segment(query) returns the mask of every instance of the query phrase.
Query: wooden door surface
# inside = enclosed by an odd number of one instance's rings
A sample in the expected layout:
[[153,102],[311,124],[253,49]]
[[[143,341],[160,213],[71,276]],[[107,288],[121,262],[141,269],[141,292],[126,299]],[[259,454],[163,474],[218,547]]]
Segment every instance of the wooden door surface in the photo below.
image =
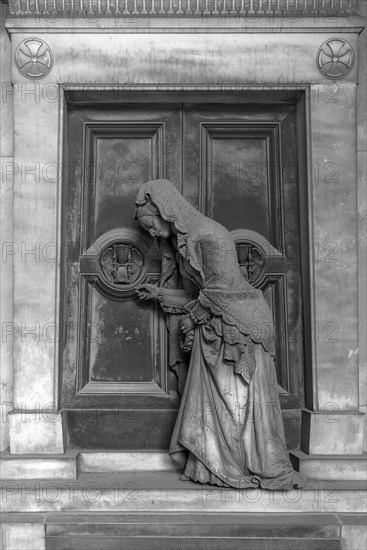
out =
[[231,231],[235,240],[240,264],[251,269],[246,273],[251,283],[262,290],[273,313],[276,339],[276,365],[279,389],[282,406],[287,409],[304,407],[303,372],[304,368],[302,286],[300,247],[300,203],[298,185],[298,164],[296,110],[286,105],[207,105],[185,105],[183,118],[185,126],[184,140],[183,187],[186,198],[207,216],[213,218]]
[[133,218],[134,202],[139,186],[147,180],[164,177],[171,180],[195,207],[233,231],[242,271],[254,285],[262,289],[272,311],[277,335],[276,364],[281,402],[284,409],[295,413],[286,428],[289,444],[293,447],[301,427],[294,420],[303,404],[303,366],[302,284],[300,258],[294,251],[300,244],[297,133],[294,105],[227,105],[194,101],[197,97],[178,98],[174,94],[164,101],[144,95],[139,103],[113,105],[107,101],[97,106],[87,102],[69,102],[66,119],[62,225],[63,245],[61,302],[61,407],[67,411],[69,445],[83,448],[116,449],[167,449],[179,405],[176,376],[168,367],[167,333],[163,315],[155,304],[138,302],[133,288],[139,283],[159,280],[160,258],[148,235],[141,231]]

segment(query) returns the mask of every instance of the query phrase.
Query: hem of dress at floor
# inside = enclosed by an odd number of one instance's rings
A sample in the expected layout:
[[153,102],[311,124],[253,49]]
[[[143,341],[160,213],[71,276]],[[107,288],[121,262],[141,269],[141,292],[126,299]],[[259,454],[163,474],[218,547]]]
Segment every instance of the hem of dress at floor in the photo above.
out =
[[[259,488],[267,490],[282,490],[284,491],[304,487],[306,479],[298,472],[293,469],[293,476],[292,481],[284,484],[280,482],[275,478],[269,479],[263,479],[259,476],[248,471],[248,475],[244,473],[244,480],[234,484],[233,481],[225,480],[213,473],[205,463],[203,459],[196,456],[196,454],[180,441],[179,443],[186,448],[188,454],[181,479],[194,481],[203,484],[209,484],[223,487],[239,489],[254,489]],[[172,455],[178,453],[171,453],[171,459],[182,467],[182,462],[175,459]]]

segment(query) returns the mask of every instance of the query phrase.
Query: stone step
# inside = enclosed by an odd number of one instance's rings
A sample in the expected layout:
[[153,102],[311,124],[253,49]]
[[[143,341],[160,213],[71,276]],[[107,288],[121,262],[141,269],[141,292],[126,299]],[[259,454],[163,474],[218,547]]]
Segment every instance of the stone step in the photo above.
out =
[[5,480],[25,480],[54,479],[75,480],[80,474],[91,473],[102,473],[109,474],[131,472],[168,471],[179,472],[178,467],[169,456],[167,451],[130,451],[82,451],[70,449],[63,455],[20,455],[10,454],[9,449],[0,452],[0,479]]
[[[69,449],[64,455],[11,455],[8,450],[0,452],[0,477],[4,480],[44,480],[48,479],[65,480],[76,480],[81,474],[127,474],[141,472],[169,472],[179,474],[180,470],[170,458],[166,451],[82,451]],[[367,480],[367,452],[360,455],[309,455],[299,450],[290,452],[290,455],[294,468],[303,474],[310,480],[344,481]]]
[[127,537],[123,538],[99,537],[74,537],[70,536],[56,537],[46,537],[46,550],[162,550],[275,550],[341,550],[341,544],[340,539],[313,539],[291,538],[287,539],[251,538],[226,538],[204,537]]
[[304,475],[308,478],[318,480],[331,480],[335,481],[342,480],[367,480],[367,453],[363,453],[359,455],[309,455],[299,450],[290,452],[290,457],[294,468]]
[[48,514],[46,521],[46,550],[122,550],[126,549],[137,550],[190,550],[289,550],[340,550],[341,522],[336,514],[295,514],[290,516],[285,514],[218,514],[214,513],[200,514],[153,514],[137,513],[135,514]]
[[233,537],[308,538],[339,538],[341,533],[341,523],[336,515],[330,514],[319,515],[311,514],[297,514],[290,516],[283,514],[215,514],[149,514],[136,514],[100,515],[95,514],[85,515],[49,516],[46,523],[48,536],[91,536],[102,537],[108,535],[112,537],[139,536],[165,536],[176,537],[180,536],[203,537],[210,535],[212,537]]
[[247,513],[287,513],[291,514],[304,512],[315,513],[365,513],[367,506],[365,482],[355,481],[346,482],[312,481],[307,482],[304,488],[287,491],[272,491],[257,489],[243,490],[204,485],[190,481],[182,481],[178,472],[133,472],[113,475],[93,474],[81,474],[76,481],[55,480],[25,481],[20,482],[4,481],[0,484],[2,491],[2,512],[32,512],[88,512],[129,513],[136,512],[155,513],[164,512],[191,513],[214,512],[232,513],[236,512]]
[[[165,512],[152,514],[143,512],[131,513],[77,513],[73,512],[20,513],[16,512],[0,514],[0,520],[6,541],[9,534],[22,537],[27,544],[16,546],[17,550],[24,547],[47,550],[123,550],[128,547],[134,550],[217,550],[221,549],[264,550],[287,550],[328,549],[341,550],[341,543],[351,550],[364,550],[366,514],[333,514],[321,513],[317,514],[225,513],[214,513],[206,512],[194,514]],[[184,526],[184,535],[172,534],[172,526]],[[229,536],[215,535],[213,529],[219,525],[223,535],[227,527]],[[202,536],[193,534],[197,526],[204,526]],[[142,532],[132,535],[131,529],[142,525]],[[144,535],[144,529],[150,526],[151,530],[148,535]],[[238,528],[245,528],[242,532],[243,536],[238,536]],[[4,549],[10,550],[15,547],[5,545]],[[35,546],[29,545],[31,538]]]
[[78,456],[78,473],[110,473],[138,471],[177,471],[178,467],[170,457],[167,451],[130,451],[81,451]]

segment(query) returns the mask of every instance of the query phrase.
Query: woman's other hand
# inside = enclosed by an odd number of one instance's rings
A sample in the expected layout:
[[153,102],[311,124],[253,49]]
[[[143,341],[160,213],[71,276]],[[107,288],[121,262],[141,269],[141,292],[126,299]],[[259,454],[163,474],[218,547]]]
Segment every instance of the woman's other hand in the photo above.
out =
[[186,314],[188,315],[183,315],[180,320],[180,327],[183,333],[185,333],[185,334],[196,327],[196,324],[191,317],[190,314]]
[[138,287],[137,286],[136,292],[140,300],[144,300],[159,299],[159,289],[160,288],[155,285],[151,284],[145,284]]

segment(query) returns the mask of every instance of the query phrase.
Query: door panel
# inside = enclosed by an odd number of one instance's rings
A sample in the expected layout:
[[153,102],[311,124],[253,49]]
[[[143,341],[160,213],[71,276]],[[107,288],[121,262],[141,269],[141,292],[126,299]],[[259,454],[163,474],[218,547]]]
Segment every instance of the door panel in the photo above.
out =
[[134,125],[124,124],[110,125],[87,125],[87,147],[91,151],[87,160],[87,167],[93,167],[92,175],[89,179],[85,199],[85,211],[88,217],[86,224],[88,231],[86,238],[86,246],[90,246],[100,235],[112,228],[120,226],[122,222],[125,227],[135,227],[132,212],[129,208],[134,200],[138,184],[152,178],[156,178],[163,173],[162,128],[162,123],[153,124],[135,123]]
[[[216,132],[206,128],[208,144],[208,157],[207,166],[213,169],[211,174],[207,169],[204,173],[204,179],[207,183],[207,193],[206,210],[208,214],[224,225],[230,230],[236,229],[238,224],[237,220],[242,219],[256,231],[261,232],[269,241],[270,231],[268,213],[269,209],[268,180],[260,187],[258,173],[259,167],[267,165],[267,147],[266,138],[252,138],[234,128],[228,137],[223,136],[223,131],[218,126]],[[231,130],[231,128],[223,128],[223,130]],[[266,171],[263,177],[267,179]],[[233,134],[239,134],[235,138]]]
[[[301,269],[299,255],[288,260],[287,253],[295,244],[299,246],[298,175],[295,108],[289,106],[261,107],[249,106],[185,105],[184,110],[185,131],[184,136],[184,192],[189,200],[196,196],[200,210],[234,232],[240,263],[246,264],[249,253],[258,266],[257,280],[250,281],[262,290],[272,311],[276,337],[276,365],[281,403],[284,408],[303,407],[303,344]],[[250,247],[251,239],[255,239]]]
[[63,193],[63,263],[62,287],[61,404],[67,410],[69,445],[87,448],[145,449],[167,449],[179,405],[176,376],[168,367],[167,333],[163,315],[156,305],[137,301],[134,289],[137,283],[159,281],[160,257],[149,236],[139,228],[133,217],[135,197],[140,184],[149,179],[165,177],[174,182],[192,204],[233,231],[242,272],[262,290],[272,310],[277,334],[276,365],[282,407],[292,412],[285,426],[287,437],[293,448],[299,439],[299,410],[303,405],[303,341],[300,258],[298,254],[289,255],[300,242],[299,201],[295,109],[291,104],[229,105],[204,102],[196,96],[196,102],[176,103],[178,95],[166,93],[164,105],[154,96],[142,95],[142,103],[112,105],[107,102],[98,106],[70,102],[68,106],[65,161],[69,169],[64,178]]
[[[85,447],[105,447],[108,432],[110,445],[119,448],[159,448],[167,446],[179,403],[175,374],[167,369],[168,358],[165,321],[159,307],[140,303],[133,288],[144,281],[155,282],[159,280],[160,258],[149,236],[140,230],[134,219],[134,203],[139,185],[148,179],[164,177],[167,171],[174,178],[180,178],[181,162],[177,163],[175,156],[181,149],[182,107],[178,106],[143,105],[138,108],[113,108],[105,109],[76,107],[68,113],[68,165],[73,167],[72,183],[64,182],[63,236],[65,245],[73,240],[68,256],[64,257],[63,290],[63,333],[61,356],[63,368],[62,405],[68,412],[70,444]],[[142,428],[138,435],[137,417]],[[107,427],[109,419],[117,419]]]

